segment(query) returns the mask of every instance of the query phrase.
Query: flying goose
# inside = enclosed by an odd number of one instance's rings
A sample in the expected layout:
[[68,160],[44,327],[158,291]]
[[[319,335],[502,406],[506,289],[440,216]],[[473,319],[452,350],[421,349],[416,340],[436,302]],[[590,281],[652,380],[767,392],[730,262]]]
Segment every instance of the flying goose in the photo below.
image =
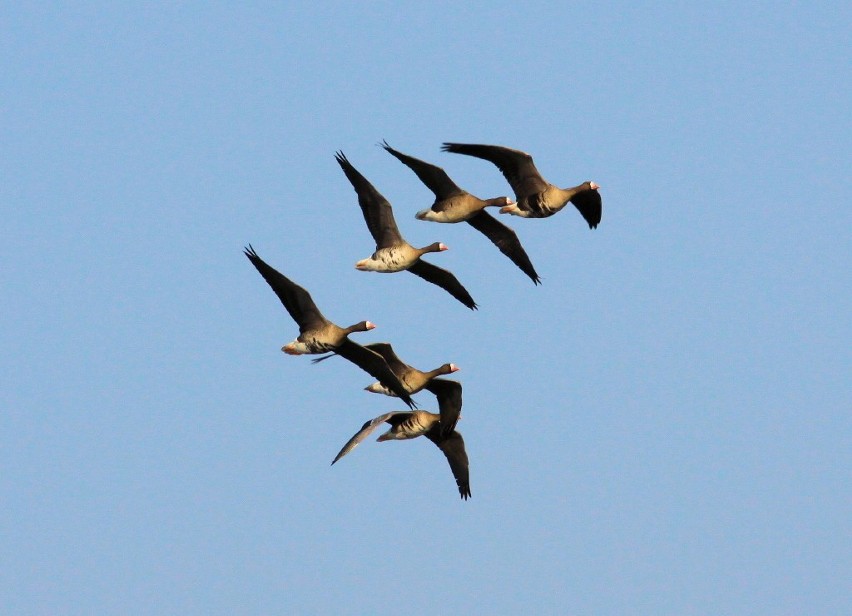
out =
[[443,143],[442,151],[464,154],[490,161],[498,167],[515,192],[517,203],[505,206],[499,211],[527,218],[543,218],[551,216],[561,210],[569,201],[574,204],[591,228],[596,228],[601,219],[602,205],[598,184],[588,181],[574,187],[563,189],[547,182],[536,169],[531,154],[501,146],[475,144]]
[[469,480],[469,462],[462,435],[453,429],[447,436],[442,435],[440,415],[420,410],[409,412],[392,412],[386,413],[366,422],[362,427],[344,446],[331,463],[333,465],[352,450],[381,424],[385,421],[392,426],[390,430],[378,437],[377,441],[413,439],[424,435],[439,447],[446,457],[457,484],[461,498],[467,500],[471,495]]
[[331,351],[354,363],[384,384],[412,408],[416,406],[406,389],[381,355],[352,341],[348,337],[349,333],[367,331],[376,326],[369,321],[363,321],[345,328],[340,327],[325,318],[315,304],[308,292],[269,265],[259,257],[251,245],[244,249],[244,253],[276,294],[290,315],[299,326],[300,334],[296,339],[282,347],[282,351],[290,355],[319,354]]
[[[458,381],[436,378],[441,375],[449,374],[460,369],[453,363],[446,363],[432,370],[426,371],[419,370],[401,361],[389,343],[382,342],[364,345],[367,349],[374,351],[383,357],[392,371],[399,379],[408,393],[412,395],[426,389],[436,395],[439,405],[442,432],[445,436],[452,431],[460,417],[462,405],[462,386]],[[378,381],[364,388],[366,391],[396,397],[396,393]],[[311,360],[315,363],[326,360],[330,355]]]
[[394,149],[385,142],[381,144],[383,148],[411,169],[418,177],[435,195],[436,199],[430,208],[419,211],[416,215],[416,219],[447,223],[455,223],[465,221],[483,234],[537,284],[541,281],[514,231],[486,212],[485,208],[491,206],[510,206],[514,203],[506,196],[483,200],[458,187],[442,168],[402,153]]
[[422,260],[421,256],[430,252],[440,252],[448,248],[438,241],[423,248],[415,248],[403,239],[395,222],[391,205],[351,164],[342,152],[337,152],[335,157],[358,195],[358,201],[368,228],[376,243],[376,250],[371,257],[358,261],[354,267],[362,271],[393,272],[407,270],[429,282],[443,288],[470,309],[476,309],[477,305],[466,289],[461,284],[452,273]]

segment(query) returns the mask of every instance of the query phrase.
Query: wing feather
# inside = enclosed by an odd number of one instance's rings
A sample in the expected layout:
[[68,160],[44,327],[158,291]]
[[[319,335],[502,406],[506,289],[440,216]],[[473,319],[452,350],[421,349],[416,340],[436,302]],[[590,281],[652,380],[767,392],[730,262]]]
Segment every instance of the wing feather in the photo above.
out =
[[374,351],[346,338],[342,344],[335,349],[336,353],[354,363],[380,381],[383,385],[391,390],[411,408],[416,408],[416,404],[399,379],[382,356]]
[[461,414],[462,404],[462,386],[458,381],[439,378],[432,378],[424,388],[436,395],[439,405],[441,434],[447,436],[452,433]]
[[549,186],[536,168],[531,155],[525,152],[501,146],[476,144],[444,143],[442,147],[443,151],[468,155],[483,159],[493,163],[502,173],[514,191],[518,202],[528,196],[542,192]]
[[592,189],[582,191],[574,196],[571,201],[575,206],[589,225],[590,229],[596,228],[600,222],[602,217],[602,201],[599,191]]
[[532,264],[517,235],[514,231],[484,210],[467,220],[470,225],[482,233],[506,256],[527,275],[532,279],[535,284],[540,284],[540,279]]
[[458,487],[461,498],[466,500],[471,497],[469,477],[469,461],[465,448],[464,441],[461,434],[455,431],[446,437],[441,437],[436,430],[432,430],[425,435],[440,448],[446,457]]
[[360,172],[355,169],[342,152],[336,152],[336,159],[358,195],[358,201],[368,228],[376,243],[378,249],[383,248],[401,243],[403,240],[395,221],[391,205]]
[[465,288],[451,272],[419,259],[411,266],[406,270],[421,278],[444,289],[466,306],[471,309],[476,309],[477,305],[469,293]]
[[327,319],[323,316],[306,290],[269,265],[259,257],[251,245],[244,249],[244,253],[249,259],[270,286],[293,319],[299,326],[301,332],[313,329],[317,329],[328,323]]
[[394,149],[385,142],[381,144],[383,148],[411,169],[418,177],[435,195],[439,199],[445,199],[451,196],[466,193],[459,187],[453,181],[443,169],[439,167],[408,155],[402,153]]
[[361,429],[354,435],[347,442],[335,457],[331,464],[333,465],[339,460],[350,452],[360,443],[365,439],[381,424],[391,418],[398,415],[405,415],[410,416],[411,412],[402,411],[398,412],[390,412],[381,415],[364,423]]

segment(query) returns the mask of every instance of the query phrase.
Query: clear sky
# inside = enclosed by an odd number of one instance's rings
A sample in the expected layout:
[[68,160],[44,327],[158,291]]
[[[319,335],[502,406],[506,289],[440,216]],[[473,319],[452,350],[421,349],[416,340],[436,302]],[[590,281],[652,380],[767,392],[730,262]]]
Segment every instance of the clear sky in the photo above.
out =
[[[0,10],[0,203],[3,207],[0,281],[0,612],[6,614],[842,614],[852,605],[852,258],[849,3],[738,3],[492,2],[260,3],[238,8],[225,3],[31,3],[5,3]],[[423,369],[454,361],[464,387],[463,432],[471,462],[472,500],[461,502],[443,455],[428,441],[377,443],[371,438],[333,468],[329,461],[365,420],[403,405],[362,390],[373,379],[341,359],[315,365],[279,351],[298,329],[241,251],[250,241],[263,259],[309,289],[324,314],[342,326],[367,318],[379,325],[358,342],[391,341],[402,359]],[[433,197],[409,170],[375,145],[383,139],[404,152],[443,166],[459,184],[483,198],[512,193],[501,175],[486,161],[439,152],[443,141],[501,144],[530,152],[545,178],[564,187],[592,179],[602,186],[604,220],[591,232],[572,206],[548,220],[501,219],[516,230],[544,282],[538,288],[471,227],[414,220]],[[393,203],[401,232],[415,245],[444,241],[451,249],[427,259],[454,272],[482,307],[475,313],[411,274],[380,275],[353,269],[374,248],[351,187],[332,157],[338,149]],[[417,401],[435,411],[434,397],[421,392]]]

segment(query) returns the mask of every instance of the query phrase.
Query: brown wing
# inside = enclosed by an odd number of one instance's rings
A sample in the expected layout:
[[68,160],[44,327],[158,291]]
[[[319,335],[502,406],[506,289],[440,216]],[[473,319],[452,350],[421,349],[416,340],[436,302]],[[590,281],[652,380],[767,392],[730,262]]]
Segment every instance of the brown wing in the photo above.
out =
[[438,446],[447,458],[452,472],[457,484],[461,498],[467,500],[471,495],[469,479],[469,462],[463,439],[461,434],[455,431],[445,438],[440,436],[437,429],[433,429],[426,433],[426,437]]
[[534,284],[540,284],[540,279],[519,240],[516,233],[510,228],[502,223],[485,211],[481,212],[467,220],[469,224],[490,239],[499,249],[505,255],[533,280]]
[[461,188],[456,185],[443,169],[437,166],[404,154],[394,149],[385,142],[381,144],[383,148],[411,169],[418,177],[435,195],[439,199],[445,199],[451,196],[466,193]]
[[463,154],[480,158],[491,162],[497,166],[511,186],[515,193],[516,197],[519,201],[528,196],[540,193],[546,189],[548,185],[536,168],[530,155],[522,151],[501,146],[474,144],[444,143],[442,147],[443,151]]
[[299,326],[300,332],[317,329],[328,323],[327,319],[321,313],[306,290],[292,281],[269,265],[259,257],[251,245],[244,249],[244,253],[270,286],[293,319]]
[[470,309],[476,309],[477,305],[466,289],[461,284],[453,274],[447,270],[437,267],[420,259],[406,270],[416,275],[431,283],[441,287],[450,293],[454,297]]
[[346,338],[342,344],[335,349],[336,353],[354,363],[377,379],[386,387],[392,391],[411,408],[416,408],[416,404],[401,382],[381,355]]
[[600,222],[602,217],[602,202],[600,194],[598,190],[592,189],[581,191],[570,200],[579,211],[589,225],[590,229],[595,229]]
[[340,459],[346,455],[373,432],[378,426],[392,418],[401,415],[407,416],[400,419],[403,420],[413,414],[410,412],[401,411],[399,412],[390,412],[381,415],[364,423],[361,429],[352,437],[347,442],[335,457],[331,464],[334,465]]
[[457,381],[438,378],[433,378],[426,384],[425,388],[436,395],[439,405],[441,434],[447,436],[454,430],[461,413],[462,405],[462,385]]
[[[411,368],[399,359],[389,343],[379,342],[381,343],[372,343],[362,346],[378,353],[385,359],[392,371],[396,374],[403,372]],[[312,363],[318,363],[336,355],[333,352],[326,355],[311,359]]]
[[395,221],[391,205],[373,186],[365,177],[352,166],[342,152],[336,152],[335,157],[358,195],[358,201],[368,228],[376,243],[378,249],[383,248],[401,243],[403,240]]
[[406,372],[412,368],[400,360],[400,359],[395,353],[390,343],[382,342],[378,343],[372,343],[365,346],[379,354],[383,357],[393,372],[398,375]]

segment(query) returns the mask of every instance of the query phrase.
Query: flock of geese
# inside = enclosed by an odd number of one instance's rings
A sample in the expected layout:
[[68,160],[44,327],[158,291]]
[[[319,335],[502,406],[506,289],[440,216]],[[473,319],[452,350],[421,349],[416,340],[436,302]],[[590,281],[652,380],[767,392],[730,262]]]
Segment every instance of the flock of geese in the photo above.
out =
[[[323,315],[306,290],[266,263],[250,244],[243,252],[270,286],[299,327],[299,336],[281,348],[290,355],[321,354],[313,363],[338,355],[350,361],[378,380],[365,390],[399,398],[412,410],[385,413],[368,421],[343,447],[334,459],[332,465],[351,451],[380,425],[386,423],[392,426],[377,441],[411,439],[424,436],[433,442],[447,458],[461,497],[466,500],[471,496],[468,458],[462,436],[455,428],[462,412],[462,383],[440,377],[459,370],[452,362],[428,371],[421,371],[403,362],[387,342],[361,345],[349,339],[349,334],[371,330],[375,326],[368,320],[344,328],[334,324]],[[435,195],[434,204],[416,214],[416,219],[444,223],[466,222],[483,234],[537,285],[540,279],[515,232],[487,212],[487,207],[500,207],[500,213],[529,218],[545,218],[556,214],[571,202],[592,229],[601,221],[602,205],[598,184],[588,181],[570,188],[560,188],[547,182],[537,170],[529,153],[501,146],[452,143],[443,143],[443,151],[476,157],[494,163],[514,190],[515,202],[504,196],[483,200],[460,188],[442,168],[399,152],[383,141],[381,146],[413,171]],[[425,254],[447,250],[440,241],[421,248],[414,247],[403,238],[396,224],[391,205],[340,151],[335,158],[355,190],[367,226],[376,244],[375,253],[355,264],[358,270],[388,273],[407,271],[443,289],[468,308],[476,309],[477,305],[469,293],[453,274],[424,260]],[[411,396],[425,389],[436,396],[439,413],[419,410]]]

